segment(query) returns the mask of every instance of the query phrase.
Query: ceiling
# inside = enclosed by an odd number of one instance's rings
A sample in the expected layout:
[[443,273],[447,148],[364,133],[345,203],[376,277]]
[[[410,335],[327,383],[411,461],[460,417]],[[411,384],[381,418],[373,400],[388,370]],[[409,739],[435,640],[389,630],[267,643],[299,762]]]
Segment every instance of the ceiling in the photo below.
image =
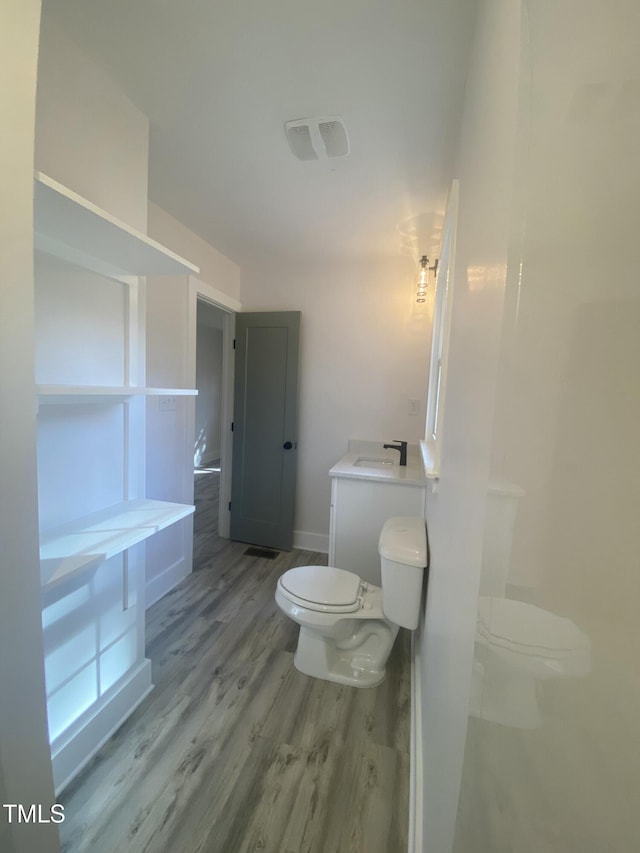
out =
[[[43,14],[51,16],[113,79],[150,120],[149,198],[238,263],[245,266],[277,255],[332,258],[392,257],[400,252],[421,253],[437,247],[439,222],[452,172],[476,0],[470,0],[220,0],[43,0]],[[346,157],[300,162],[290,151],[284,131],[285,121],[316,116],[341,116],[349,135],[351,150]]]

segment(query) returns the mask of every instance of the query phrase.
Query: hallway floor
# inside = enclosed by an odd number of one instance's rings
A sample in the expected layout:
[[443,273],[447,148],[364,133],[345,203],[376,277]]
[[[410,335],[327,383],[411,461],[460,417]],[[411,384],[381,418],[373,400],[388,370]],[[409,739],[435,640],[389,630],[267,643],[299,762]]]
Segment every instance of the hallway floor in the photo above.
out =
[[197,853],[405,853],[407,846],[409,783],[409,724],[410,692],[408,631],[400,631],[383,684],[373,689],[348,688],[302,675],[292,666],[298,628],[280,613],[273,598],[278,576],[291,566],[326,562],[326,555],[302,551],[280,552],[275,560],[245,556],[246,545],[218,538],[214,528],[217,515],[216,474],[197,476],[194,556],[195,571],[147,612],[147,656],[152,660],[154,690],[61,797],[67,818],[60,828],[64,851],[76,853]]

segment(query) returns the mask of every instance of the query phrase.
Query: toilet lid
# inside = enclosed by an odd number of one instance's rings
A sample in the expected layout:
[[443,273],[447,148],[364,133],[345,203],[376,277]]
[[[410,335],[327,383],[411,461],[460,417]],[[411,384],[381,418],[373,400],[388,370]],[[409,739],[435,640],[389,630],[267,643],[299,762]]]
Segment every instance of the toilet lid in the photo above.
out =
[[296,567],[285,572],[280,579],[280,584],[283,589],[297,598],[307,602],[311,605],[318,604],[324,607],[334,607],[353,606],[355,610],[358,605],[358,594],[360,590],[361,582],[360,578],[351,572],[332,567],[312,565]]
[[581,649],[588,646],[588,639],[571,620],[529,604],[515,600],[486,597],[481,597],[479,602],[478,619],[478,632],[491,643],[505,647],[519,648],[520,653],[535,654],[541,656],[554,656],[560,653]]

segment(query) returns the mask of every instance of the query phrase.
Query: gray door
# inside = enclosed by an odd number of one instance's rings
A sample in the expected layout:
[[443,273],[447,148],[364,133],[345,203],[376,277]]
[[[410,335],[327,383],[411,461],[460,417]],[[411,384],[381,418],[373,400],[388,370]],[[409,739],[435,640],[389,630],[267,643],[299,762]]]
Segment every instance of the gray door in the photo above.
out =
[[297,449],[297,379],[300,312],[261,312],[236,314],[236,337],[230,535],[232,539],[288,551],[292,547]]

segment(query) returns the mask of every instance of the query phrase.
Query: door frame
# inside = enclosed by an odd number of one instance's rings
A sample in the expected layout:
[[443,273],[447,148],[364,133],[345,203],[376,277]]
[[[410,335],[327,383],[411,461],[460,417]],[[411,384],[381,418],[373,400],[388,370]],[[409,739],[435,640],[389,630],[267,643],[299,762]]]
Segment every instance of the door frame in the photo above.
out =
[[[221,422],[221,468],[219,502],[218,535],[224,538],[229,538],[230,518],[228,508],[231,497],[232,450],[232,435],[234,368],[233,343],[235,334],[235,315],[243,309],[241,303],[225,293],[193,276],[188,276],[189,284],[187,322],[188,326],[186,362],[187,370],[187,387],[195,388],[196,374],[197,306],[198,299],[224,311],[222,335],[222,384],[221,401],[222,405]],[[193,438],[195,431],[195,401],[190,408],[187,423],[187,434]],[[189,471],[190,483],[193,488],[193,445],[189,449],[191,461]]]

